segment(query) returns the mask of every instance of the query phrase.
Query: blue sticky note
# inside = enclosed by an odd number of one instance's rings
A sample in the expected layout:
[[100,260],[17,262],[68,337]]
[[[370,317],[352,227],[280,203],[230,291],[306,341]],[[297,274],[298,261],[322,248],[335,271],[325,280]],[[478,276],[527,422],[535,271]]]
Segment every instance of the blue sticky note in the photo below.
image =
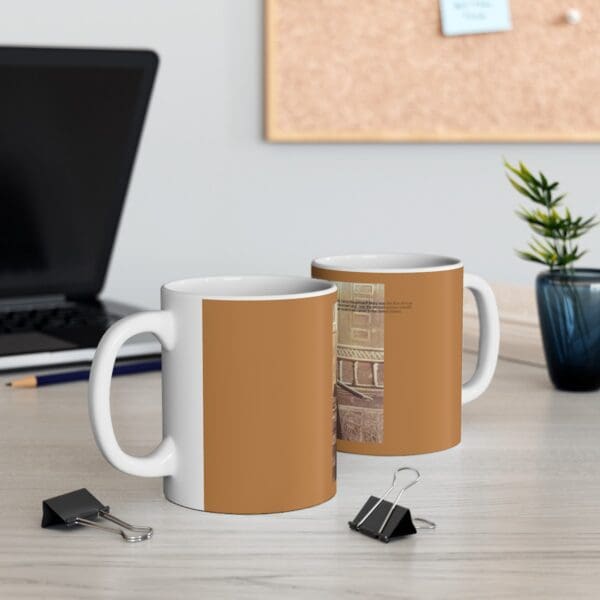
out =
[[511,30],[511,18],[509,0],[440,0],[440,5],[442,28],[444,35],[451,36],[486,33]]

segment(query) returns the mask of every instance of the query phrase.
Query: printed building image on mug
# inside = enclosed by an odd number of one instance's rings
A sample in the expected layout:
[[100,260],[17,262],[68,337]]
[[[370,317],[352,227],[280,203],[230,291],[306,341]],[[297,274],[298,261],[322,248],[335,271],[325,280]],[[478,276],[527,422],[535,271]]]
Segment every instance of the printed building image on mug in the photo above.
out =
[[383,441],[384,429],[383,423],[384,417],[384,312],[385,288],[384,284],[370,283],[336,282],[338,289],[338,341],[336,355],[336,397],[338,409],[338,438],[342,440],[379,443]]
[[337,479],[337,455],[338,417],[336,388],[337,390],[336,382],[337,364],[336,351],[338,336],[338,317],[337,302],[333,303],[332,318],[332,356],[331,389],[332,415],[332,428],[331,432],[332,438],[332,477],[335,482]]

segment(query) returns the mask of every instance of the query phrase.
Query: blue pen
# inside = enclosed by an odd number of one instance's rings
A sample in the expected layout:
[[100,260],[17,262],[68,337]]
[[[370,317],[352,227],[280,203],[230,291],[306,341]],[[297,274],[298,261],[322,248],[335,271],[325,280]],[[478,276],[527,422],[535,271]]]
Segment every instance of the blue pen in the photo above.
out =
[[[71,371],[47,374],[47,375],[30,376],[9,382],[6,385],[10,387],[19,388],[32,388],[56,384],[78,381],[85,381],[89,379],[90,374],[90,370],[79,370],[75,371]],[[115,366],[113,372],[113,376],[118,376],[156,371],[161,371],[161,363],[160,359],[149,361],[128,363]]]

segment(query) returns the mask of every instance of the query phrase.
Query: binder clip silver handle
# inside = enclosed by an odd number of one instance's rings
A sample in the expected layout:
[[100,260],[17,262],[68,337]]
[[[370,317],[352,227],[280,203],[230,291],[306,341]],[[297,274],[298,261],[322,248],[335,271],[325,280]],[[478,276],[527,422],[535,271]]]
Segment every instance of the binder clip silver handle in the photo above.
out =
[[114,523],[120,527],[115,528],[81,517],[77,517],[74,521],[75,524],[97,528],[108,532],[120,534],[125,541],[130,542],[137,542],[144,541],[152,537],[153,533],[152,527],[134,526],[116,517],[108,512],[102,510],[98,512],[98,516]]
[[[413,521],[415,524],[416,529],[435,529],[436,527],[436,523],[428,519],[420,517],[415,517],[414,516]],[[417,527],[417,522],[423,524]]]

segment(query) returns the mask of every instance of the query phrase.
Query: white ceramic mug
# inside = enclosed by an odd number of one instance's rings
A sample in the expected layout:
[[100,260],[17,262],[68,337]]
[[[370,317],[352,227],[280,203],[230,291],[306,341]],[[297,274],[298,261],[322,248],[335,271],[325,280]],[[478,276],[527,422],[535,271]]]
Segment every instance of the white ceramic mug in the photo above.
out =
[[[164,477],[164,494],[169,500],[189,508],[228,513],[266,513],[297,509],[323,502],[335,494],[335,416],[333,391],[335,284],[307,278],[281,277],[215,277],[172,282],[161,287],[161,310],[130,315],[113,325],[102,338],[94,358],[89,385],[89,407],[93,431],[99,448],[114,467],[132,475]],[[133,457],[122,450],[114,434],[110,411],[110,381],[118,349],[128,338],[146,331],[156,334],[162,345],[163,439],[154,451],[145,457]]]
[[[480,396],[491,382],[497,362],[499,343],[499,317],[494,295],[489,285],[481,277],[463,273],[462,261],[451,257],[422,254],[358,254],[317,258],[312,263],[312,276],[336,283],[338,288],[337,353],[338,449],[355,453],[405,455],[443,450],[460,443],[462,405]],[[464,287],[472,291],[477,304],[480,327],[479,352],[475,374],[462,386],[462,336]]]

